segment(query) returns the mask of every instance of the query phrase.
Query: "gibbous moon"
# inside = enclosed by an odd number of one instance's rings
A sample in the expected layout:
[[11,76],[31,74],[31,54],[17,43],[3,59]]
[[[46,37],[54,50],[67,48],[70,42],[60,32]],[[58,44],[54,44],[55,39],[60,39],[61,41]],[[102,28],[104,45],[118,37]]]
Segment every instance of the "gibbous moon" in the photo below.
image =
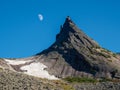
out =
[[42,21],[43,21],[43,15],[42,14],[38,14],[39,20]]

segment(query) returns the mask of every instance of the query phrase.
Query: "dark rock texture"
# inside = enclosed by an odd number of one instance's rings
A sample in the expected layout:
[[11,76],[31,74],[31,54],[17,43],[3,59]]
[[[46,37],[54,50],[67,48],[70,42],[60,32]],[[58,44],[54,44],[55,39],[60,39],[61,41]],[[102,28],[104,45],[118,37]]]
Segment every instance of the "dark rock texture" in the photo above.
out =
[[54,44],[47,49],[42,52],[37,54],[37,56],[40,56],[39,60],[43,63],[48,66],[47,70],[52,74],[57,76],[58,77],[62,77],[62,78],[70,76],[76,77],[74,76],[81,77],[106,77],[108,78],[115,77],[116,72],[117,73],[119,73],[120,69],[120,58],[115,55],[117,54],[112,53],[112,52],[100,47],[95,41],[82,32],[82,30],[78,28],[70,18],[71,17],[67,17],[64,24],[61,27],[60,33],[56,36],[56,40]]

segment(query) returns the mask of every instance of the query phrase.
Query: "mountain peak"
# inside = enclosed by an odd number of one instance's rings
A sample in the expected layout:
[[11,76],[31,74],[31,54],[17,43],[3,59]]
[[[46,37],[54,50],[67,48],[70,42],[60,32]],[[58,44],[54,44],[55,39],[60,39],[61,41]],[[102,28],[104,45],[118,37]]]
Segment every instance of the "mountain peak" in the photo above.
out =
[[[116,70],[120,69],[119,63],[118,65],[117,63],[117,59],[118,60],[113,53],[108,51],[101,47],[92,39],[88,36],[80,29],[75,24],[70,18],[69,15],[65,20],[64,24],[61,27],[60,33],[58,34],[57,34],[55,43],[49,47],[49,48],[38,54],[36,55],[42,56],[42,59],[39,60],[47,66],[48,66],[47,70],[52,74],[58,77],[60,77],[75,76],[81,77],[82,76],[87,77],[85,76],[100,77],[105,77],[112,76],[112,72],[116,71]],[[116,68],[116,63],[117,65],[117,67]]]
[[71,33],[80,32],[82,32],[78,29],[77,28],[77,27],[74,22],[73,22],[69,16],[67,16],[63,25],[61,25],[60,29],[60,33],[58,33],[56,37],[56,41],[58,41],[65,40],[69,38]]
[[[55,43],[49,47],[49,48],[38,54],[34,56],[26,58],[12,59],[0,59],[0,74],[6,76],[10,76],[10,81],[11,79],[11,75],[18,76],[23,77],[22,73],[30,75],[37,77],[44,78],[51,80],[58,80],[63,78],[72,77],[78,77],[95,78],[99,78],[99,80],[106,79],[111,79],[115,80],[120,79],[120,56],[101,47],[97,44],[80,29],[76,26],[70,18],[71,17],[67,17],[65,21],[65,22],[61,28],[60,32],[57,36]],[[13,71],[15,71],[16,72],[15,75],[14,75]],[[16,73],[21,71],[20,75],[17,75],[20,73]],[[6,77],[4,77],[0,80],[5,81],[2,79]],[[33,76],[31,79],[28,80],[33,80]],[[40,84],[41,86],[41,81]]]
[[[61,25],[60,32],[58,35],[57,33],[56,40],[57,43],[64,42],[66,41],[71,43],[71,45],[72,43],[74,47],[76,45],[79,44],[79,46],[83,45],[87,47],[93,47],[99,45],[97,43],[85,34],[82,30],[78,28],[74,22],[73,22],[69,16],[67,16],[63,25],[62,27]],[[74,44],[75,43],[77,44]]]
[[75,25],[71,19],[70,16],[67,16],[63,25],[63,27],[67,27],[73,25]]
[[65,22],[67,23],[72,22],[71,18],[69,17],[71,16],[67,16]]

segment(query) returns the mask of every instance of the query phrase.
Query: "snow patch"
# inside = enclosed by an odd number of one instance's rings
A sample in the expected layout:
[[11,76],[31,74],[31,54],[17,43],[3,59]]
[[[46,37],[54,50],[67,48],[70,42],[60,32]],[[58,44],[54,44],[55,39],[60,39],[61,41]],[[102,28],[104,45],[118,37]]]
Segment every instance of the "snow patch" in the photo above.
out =
[[51,75],[47,72],[49,71],[44,70],[48,67],[43,64],[39,62],[35,62],[28,65],[26,65],[22,67],[21,66],[21,70],[25,70],[27,72],[23,72],[26,74],[38,77],[42,78],[46,78],[50,80],[58,80],[58,78],[57,78],[53,75]]
[[24,64],[28,62],[31,62],[33,60],[26,60],[28,61],[22,60],[14,60],[4,59],[7,63],[13,65],[17,65]]
[[26,72],[23,72],[23,73],[37,77],[44,78],[51,80],[58,80],[58,77],[57,79],[54,75],[50,75],[48,71],[44,70],[48,67],[43,64],[39,62],[32,62],[33,61],[35,60],[23,60],[25,59],[21,60],[23,59],[19,60],[19,59],[16,60],[4,59],[8,64],[13,65],[17,65],[24,64],[30,62],[31,62],[29,65],[25,65],[20,68],[22,70]]

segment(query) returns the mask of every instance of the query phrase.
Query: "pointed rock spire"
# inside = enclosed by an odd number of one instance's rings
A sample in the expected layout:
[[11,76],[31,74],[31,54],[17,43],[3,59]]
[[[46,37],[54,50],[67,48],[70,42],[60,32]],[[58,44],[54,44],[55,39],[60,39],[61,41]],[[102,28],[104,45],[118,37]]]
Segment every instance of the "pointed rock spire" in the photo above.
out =
[[75,25],[71,19],[70,16],[67,16],[64,24],[63,27],[67,27],[71,25]]
[[66,22],[71,22],[71,20],[69,16],[66,17]]

